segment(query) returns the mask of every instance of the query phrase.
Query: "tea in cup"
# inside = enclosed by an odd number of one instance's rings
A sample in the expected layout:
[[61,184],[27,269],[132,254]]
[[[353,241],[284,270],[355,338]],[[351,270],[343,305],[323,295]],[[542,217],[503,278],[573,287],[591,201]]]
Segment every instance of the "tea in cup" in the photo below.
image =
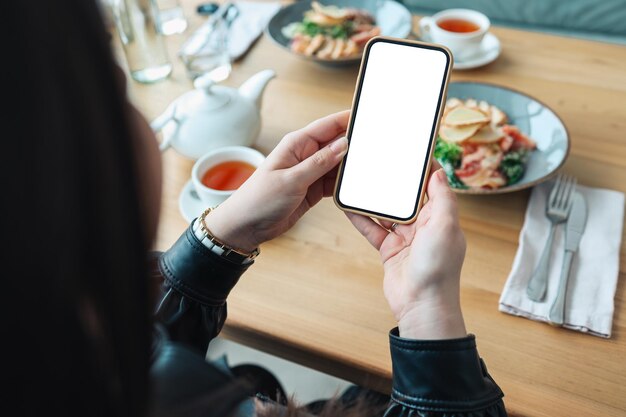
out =
[[419,24],[422,37],[436,43],[442,44],[450,49],[455,59],[462,60],[470,58],[479,53],[483,39],[490,27],[490,21],[488,17],[481,13],[473,10],[465,9],[450,9],[439,12],[431,17],[425,17],[420,20]]
[[195,190],[202,202],[208,206],[213,207],[223,202],[249,178],[265,159],[263,154],[252,148],[241,146],[219,148],[206,154],[197,160],[192,169],[192,182]]

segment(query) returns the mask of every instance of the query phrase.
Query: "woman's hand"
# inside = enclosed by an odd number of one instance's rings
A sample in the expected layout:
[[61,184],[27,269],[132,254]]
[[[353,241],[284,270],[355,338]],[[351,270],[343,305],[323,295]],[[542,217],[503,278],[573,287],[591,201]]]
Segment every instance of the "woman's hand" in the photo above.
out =
[[343,111],[315,121],[304,128],[286,135],[258,169],[235,193],[206,217],[207,226],[216,237],[228,245],[246,252],[250,252],[264,242],[279,236],[295,224],[306,212],[324,197],[332,195],[337,171],[336,167],[346,152],[348,143],[344,136],[349,118],[349,111]]
[[430,176],[427,189],[429,199],[419,213],[416,221],[412,224],[392,226],[389,222],[377,223],[368,217],[350,213],[346,213],[354,225],[380,253],[384,267],[384,293],[398,324],[401,337],[416,339],[446,339],[466,336],[459,300],[459,286],[460,274],[465,252],[465,240],[458,222],[456,196],[449,187],[445,173],[440,169]]

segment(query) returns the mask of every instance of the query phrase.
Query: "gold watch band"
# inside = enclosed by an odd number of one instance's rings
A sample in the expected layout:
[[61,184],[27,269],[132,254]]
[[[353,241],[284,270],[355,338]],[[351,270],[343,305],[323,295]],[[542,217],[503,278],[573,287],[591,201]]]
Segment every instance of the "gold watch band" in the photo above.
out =
[[245,263],[246,260],[253,260],[261,253],[259,248],[254,249],[250,254],[236,249],[229,246],[215,237],[207,227],[205,221],[206,216],[215,208],[211,207],[205,210],[198,218],[200,229],[205,235],[206,238],[212,243],[223,250],[222,254],[220,256],[228,260],[238,264]]

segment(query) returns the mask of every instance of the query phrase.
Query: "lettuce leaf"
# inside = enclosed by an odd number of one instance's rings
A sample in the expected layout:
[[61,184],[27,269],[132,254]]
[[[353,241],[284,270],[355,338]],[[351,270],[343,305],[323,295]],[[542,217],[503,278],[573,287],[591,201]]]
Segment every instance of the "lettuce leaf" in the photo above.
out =
[[460,165],[463,149],[458,145],[446,142],[440,138],[438,138],[435,145],[434,155],[436,159],[442,167],[448,178],[448,181],[451,187],[459,189],[466,189],[468,188],[456,175],[454,171]]

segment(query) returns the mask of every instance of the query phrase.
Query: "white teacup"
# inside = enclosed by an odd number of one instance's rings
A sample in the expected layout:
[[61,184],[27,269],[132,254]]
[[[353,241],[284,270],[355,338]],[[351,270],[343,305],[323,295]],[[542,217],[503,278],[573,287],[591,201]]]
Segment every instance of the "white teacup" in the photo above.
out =
[[218,164],[229,161],[239,161],[249,163],[257,169],[265,159],[265,156],[257,150],[243,146],[232,146],[219,148],[208,153],[199,158],[193,166],[191,175],[194,188],[202,202],[210,207],[216,206],[226,200],[236,190],[220,190],[209,188],[202,183],[202,178],[207,171]]
[[[473,10],[465,9],[446,9],[430,17],[425,17],[420,20],[419,24],[422,37],[430,41],[444,45],[450,49],[455,59],[462,60],[470,58],[479,52],[483,38],[490,28],[490,21],[488,17],[481,13]],[[469,32],[457,32],[446,30],[439,26],[439,23],[451,19],[456,19],[465,21],[473,24],[478,27],[475,31]]]

